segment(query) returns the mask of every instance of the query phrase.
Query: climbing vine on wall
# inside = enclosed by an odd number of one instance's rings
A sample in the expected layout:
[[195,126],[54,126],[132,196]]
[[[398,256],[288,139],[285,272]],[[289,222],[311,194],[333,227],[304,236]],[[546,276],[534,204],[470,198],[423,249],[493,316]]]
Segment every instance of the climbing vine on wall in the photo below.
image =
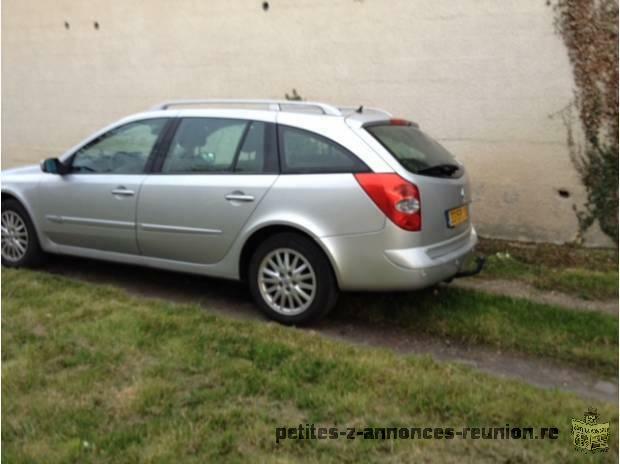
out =
[[572,160],[586,189],[587,197],[586,204],[576,210],[580,228],[580,237],[597,220],[602,231],[618,244],[618,73],[618,0],[555,0],[553,6],[555,13],[556,29],[560,33],[567,48],[576,86],[575,103],[585,138],[585,144],[581,147],[575,143],[569,126],[569,142]]

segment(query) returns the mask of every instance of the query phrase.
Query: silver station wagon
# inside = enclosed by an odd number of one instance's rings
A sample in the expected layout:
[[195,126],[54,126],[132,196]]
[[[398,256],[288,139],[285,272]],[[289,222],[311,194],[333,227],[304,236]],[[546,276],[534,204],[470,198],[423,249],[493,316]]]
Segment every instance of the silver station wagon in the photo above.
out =
[[383,110],[368,108],[339,108],[322,103],[261,100],[189,100],[163,103],[152,110],[123,119],[98,132],[60,156],[43,161],[40,165],[2,171],[1,253],[3,266],[15,267],[39,264],[45,253],[66,254],[246,281],[257,304],[268,316],[283,323],[300,324],[316,319],[334,306],[339,291],[385,291],[418,289],[481,271],[483,260],[470,260],[477,238],[469,217],[470,187],[464,166],[413,122],[394,118]]

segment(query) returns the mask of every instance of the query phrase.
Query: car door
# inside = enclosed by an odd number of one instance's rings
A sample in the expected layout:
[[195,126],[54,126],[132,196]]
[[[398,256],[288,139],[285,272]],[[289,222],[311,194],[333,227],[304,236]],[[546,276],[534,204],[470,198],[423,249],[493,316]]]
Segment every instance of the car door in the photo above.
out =
[[278,166],[275,129],[275,124],[267,121],[251,121],[241,119],[192,117],[181,119],[165,156],[160,159],[155,169],[144,182],[139,196],[137,217],[138,227],[137,234],[140,249],[145,256],[161,258],[184,262],[211,264],[223,259],[242,227],[278,176]]
[[153,155],[156,143],[163,135],[168,118],[155,118],[131,122],[114,128],[99,136],[79,149],[65,161],[69,172],[63,175],[45,174],[39,186],[40,210],[43,233],[58,245],[134,254],[138,253],[135,219],[137,199],[140,187],[146,176],[145,171],[149,158]]

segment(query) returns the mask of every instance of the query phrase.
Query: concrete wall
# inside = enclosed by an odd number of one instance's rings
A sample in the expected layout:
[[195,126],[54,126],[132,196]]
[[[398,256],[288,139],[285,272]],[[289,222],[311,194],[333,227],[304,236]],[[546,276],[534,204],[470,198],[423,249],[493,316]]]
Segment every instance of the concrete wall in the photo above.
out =
[[[340,104],[378,106],[418,122],[468,165],[475,187],[474,214],[482,234],[508,238],[561,242],[573,239],[578,228],[571,205],[583,201],[583,191],[567,154],[566,129],[557,113],[572,99],[573,81],[565,47],[553,28],[553,12],[540,0],[269,0],[270,8],[264,12],[261,0],[54,0],[6,0],[2,4],[2,160],[4,168],[55,156],[93,131],[126,114],[140,111],[159,101],[174,98],[220,97],[281,98],[295,87],[303,97]],[[589,239],[592,244],[607,243],[596,231]],[[557,189],[569,190],[570,198],[558,196]]]

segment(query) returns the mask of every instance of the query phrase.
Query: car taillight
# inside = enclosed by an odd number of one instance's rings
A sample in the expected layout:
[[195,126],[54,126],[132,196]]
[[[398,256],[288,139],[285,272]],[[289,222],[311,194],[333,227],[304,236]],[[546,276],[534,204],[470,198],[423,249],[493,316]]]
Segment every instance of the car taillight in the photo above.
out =
[[417,231],[421,230],[422,222],[420,196],[418,188],[395,173],[360,173],[355,175],[356,179],[364,190],[379,208],[390,220],[403,229],[411,231]]
[[393,118],[389,120],[390,125],[395,126],[411,126],[412,124],[412,122],[404,119],[398,118]]

